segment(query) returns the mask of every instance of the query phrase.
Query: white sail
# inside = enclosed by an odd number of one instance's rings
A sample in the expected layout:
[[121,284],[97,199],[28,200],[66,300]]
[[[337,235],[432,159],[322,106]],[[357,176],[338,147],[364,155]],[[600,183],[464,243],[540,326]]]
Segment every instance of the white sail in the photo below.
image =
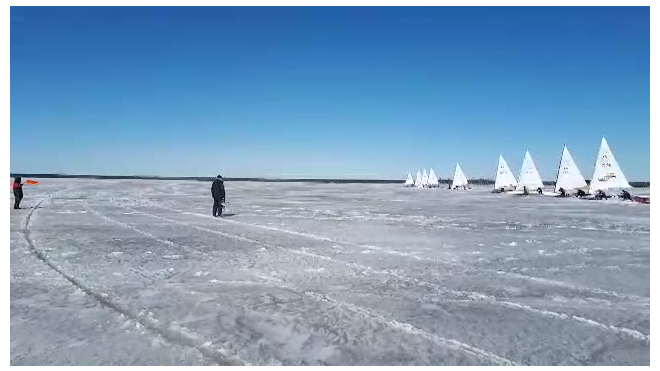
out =
[[430,170],[429,177],[428,181],[429,187],[438,187],[439,185],[439,181],[432,167]]
[[460,187],[467,187],[468,183],[467,179],[461,168],[459,164],[457,163],[456,165],[455,172],[451,188]]
[[495,185],[495,189],[499,189],[503,188],[506,190],[511,189],[517,187],[518,183],[515,178],[508,165],[502,155],[500,155],[498,164],[498,168],[496,176]]
[[584,178],[569,152],[566,146],[564,146],[558,170],[555,188],[555,192],[559,192],[559,189],[562,188],[566,191],[573,190],[586,187],[587,185]]
[[422,186],[422,176],[420,171],[418,170],[416,175],[415,186],[419,188],[423,187]]
[[407,177],[405,181],[405,182],[404,186],[409,187],[410,187],[414,186],[414,182],[412,176],[410,172],[408,172]]
[[605,138],[603,136],[596,161],[594,172],[590,184],[590,192],[593,193],[598,190],[604,190],[614,188],[629,188],[631,187],[619,166]]
[[425,168],[423,169],[422,178],[422,187],[427,187],[428,185],[428,174]]
[[526,186],[530,190],[535,190],[540,187],[543,188],[543,183],[529,152],[527,151],[522,165],[521,170],[519,177],[519,182],[517,188],[518,190],[522,190]]

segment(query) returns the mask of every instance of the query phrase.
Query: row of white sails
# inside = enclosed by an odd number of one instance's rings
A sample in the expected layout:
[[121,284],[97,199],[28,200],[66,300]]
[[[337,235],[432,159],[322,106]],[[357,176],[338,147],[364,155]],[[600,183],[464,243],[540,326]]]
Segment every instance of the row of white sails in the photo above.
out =
[[[558,169],[554,192],[558,193],[562,189],[566,192],[587,189],[591,193],[601,190],[629,188],[631,187],[616,160],[605,138],[603,136],[596,160],[592,179],[588,187],[582,174],[565,145],[563,149]],[[544,185],[530,153],[526,151],[522,166],[517,181],[502,155],[499,156],[498,165],[494,189],[501,191],[515,191],[543,189]],[[431,167],[430,173],[418,171],[415,181],[409,171],[404,185],[408,187],[428,188],[439,187],[439,181]],[[459,164],[456,164],[453,181],[450,188],[467,188],[468,181]]]
[[414,181],[410,172],[408,174],[405,182],[405,186],[409,187],[428,188],[439,187],[439,181],[432,167],[428,174],[425,168],[423,171],[418,171]]
[[[404,184],[406,187],[429,188],[434,188],[439,187],[439,181],[432,167],[427,175],[426,168],[421,171],[418,170],[414,181],[412,175],[409,171]],[[460,187],[467,188],[468,184],[468,181],[459,164],[456,164],[454,176],[451,186],[451,188],[458,188]]]
[[[593,175],[588,186],[566,145],[563,149],[556,177],[554,192],[559,193],[562,189],[566,192],[580,190],[586,190],[590,193],[612,189],[622,189],[631,187],[618,164],[606,139],[603,136],[595,163]],[[495,190],[523,190],[526,186],[528,190],[543,189],[543,183],[529,151],[527,150],[519,177],[517,182],[504,158],[500,155],[495,183]]]

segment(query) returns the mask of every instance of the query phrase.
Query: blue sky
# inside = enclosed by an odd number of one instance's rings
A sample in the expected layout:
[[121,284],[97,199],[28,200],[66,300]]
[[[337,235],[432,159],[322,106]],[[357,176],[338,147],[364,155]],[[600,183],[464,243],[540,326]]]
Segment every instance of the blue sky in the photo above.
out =
[[648,7],[491,8],[487,7],[387,8],[285,8],[11,7],[11,171],[141,175],[242,176],[399,178],[423,166],[432,167],[441,178],[451,177],[457,161],[469,177],[494,177],[500,152],[516,174],[528,147],[544,180],[553,180],[563,145],[567,144],[585,177],[590,178],[601,137],[605,135],[629,180],[648,180],[650,171],[650,16]]

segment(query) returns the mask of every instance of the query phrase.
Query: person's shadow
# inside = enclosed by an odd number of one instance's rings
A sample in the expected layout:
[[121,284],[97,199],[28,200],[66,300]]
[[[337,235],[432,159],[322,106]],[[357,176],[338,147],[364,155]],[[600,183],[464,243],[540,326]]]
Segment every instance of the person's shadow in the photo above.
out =
[[226,213],[228,214],[223,214],[220,216],[225,217],[230,217],[236,215],[233,213]]
[[25,207],[20,207],[19,210],[24,210],[35,209],[39,209],[43,207],[40,206],[29,206]]

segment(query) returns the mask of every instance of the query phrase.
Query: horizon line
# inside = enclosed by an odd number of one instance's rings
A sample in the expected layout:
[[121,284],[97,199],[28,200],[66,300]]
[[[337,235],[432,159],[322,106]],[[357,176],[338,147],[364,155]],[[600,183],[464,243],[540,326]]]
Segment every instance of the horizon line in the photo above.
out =
[[[103,179],[132,179],[155,180],[197,180],[201,181],[212,180],[216,178],[215,176],[169,176],[147,175],[112,175],[78,174],[46,173],[14,173],[10,172],[10,177],[14,177],[18,176],[23,177],[48,178],[80,178]],[[348,183],[352,182],[359,183],[375,182],[380,183],[405,183],[405,179],[388,179],[384,178],[378,179],[342,178],[318,178],[310,177],[290,178],[268,177],[260,177],[223,177],[223,180],[228,181],[296,182],[344,182]],[[494,183],[496,180],[489,178],[467,178],[475,184],[487,184]],[[650,186],[650,180],[648,181],[630,181],[631,186],[636,187],[635,184],[642,186]],[[439,182],[444,183],[452,182],[452,178],[438,178]],[[556,181],[542,180],[545,185],[554,185]],[[590,179],[585,179],[586,183],[590,183]]]

